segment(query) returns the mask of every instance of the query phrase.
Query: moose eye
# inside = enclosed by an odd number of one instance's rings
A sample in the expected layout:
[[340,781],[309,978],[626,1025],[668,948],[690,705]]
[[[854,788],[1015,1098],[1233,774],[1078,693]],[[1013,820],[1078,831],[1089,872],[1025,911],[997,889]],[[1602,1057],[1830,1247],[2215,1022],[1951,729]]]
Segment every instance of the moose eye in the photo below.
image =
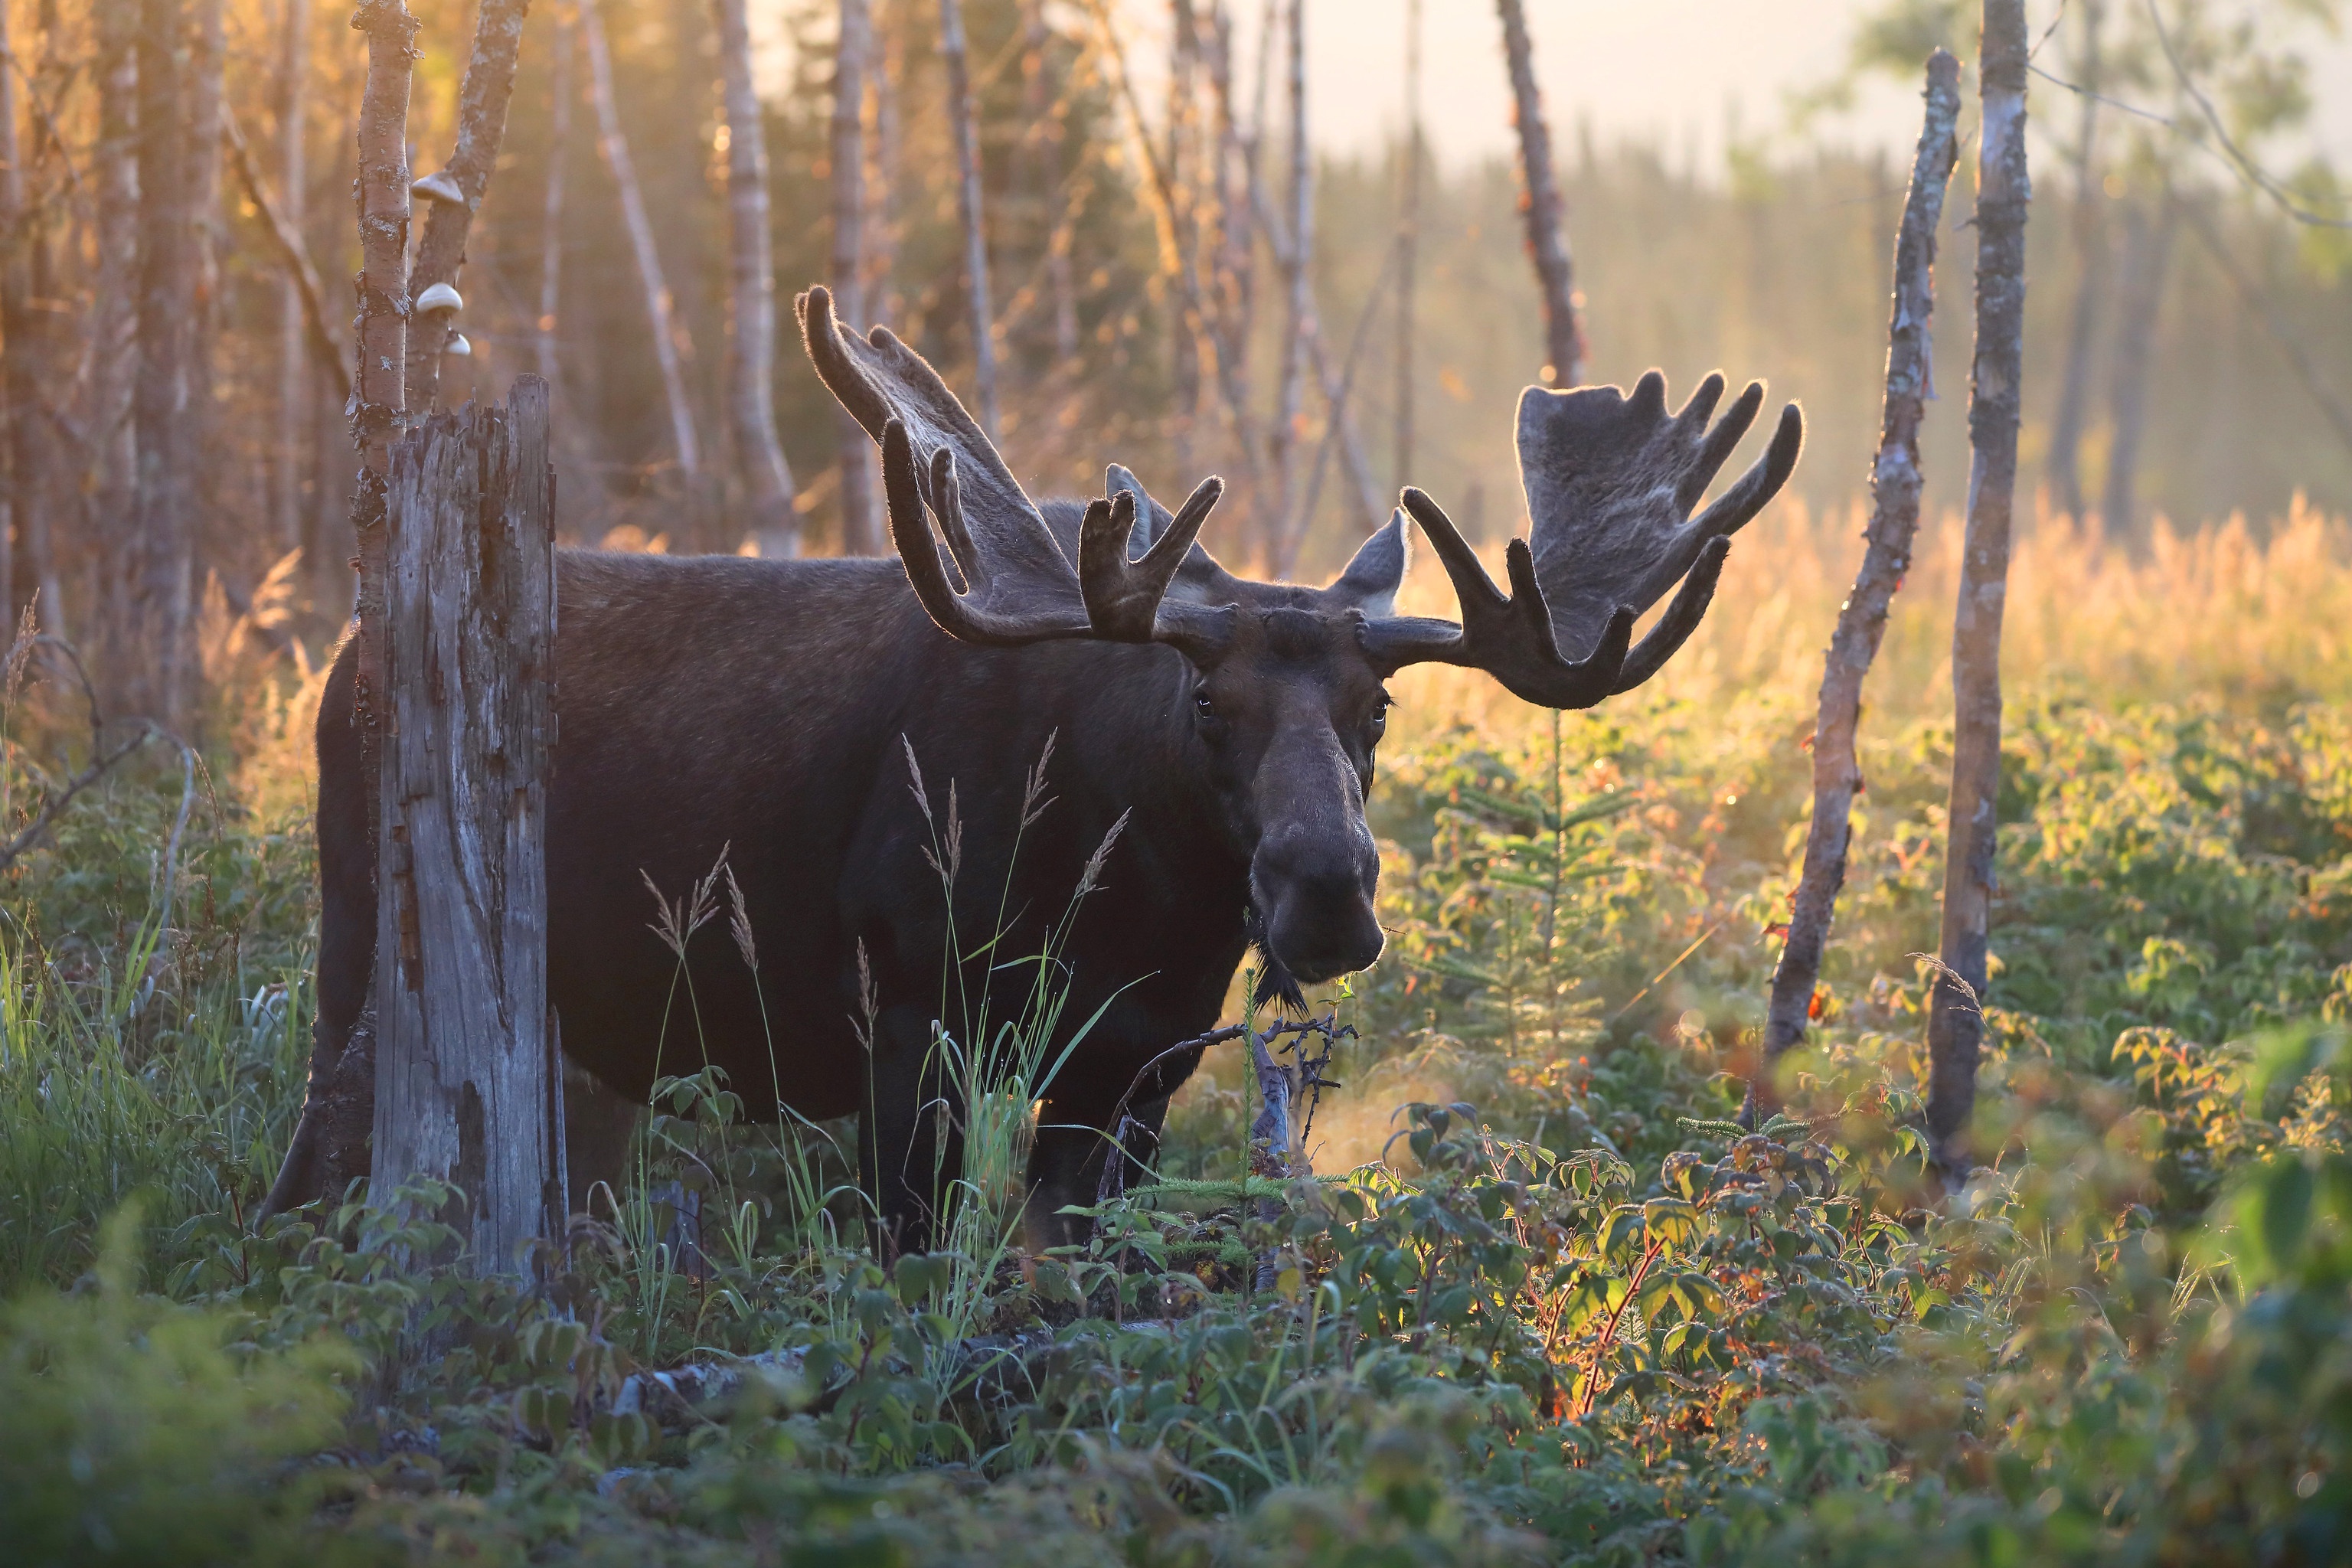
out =
[[1213,698],[1205,688],[1201,688],[1194,692],[1193,701],[1196,716],[1202,719],[1213,718],[1215,713],[1215,705]]
[[1393,704],[1393,700],[1383,694],[1378,700],[1372,711],[1370,722],[1370,730],[1372,739],[1376,742],[1383,736],[1389,710]]

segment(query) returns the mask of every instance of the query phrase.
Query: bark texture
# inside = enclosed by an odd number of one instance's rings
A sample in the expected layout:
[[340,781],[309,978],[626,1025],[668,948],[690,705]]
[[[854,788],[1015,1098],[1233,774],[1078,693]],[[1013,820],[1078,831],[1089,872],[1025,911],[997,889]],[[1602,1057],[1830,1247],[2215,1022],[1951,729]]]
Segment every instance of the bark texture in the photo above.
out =
[[1551,141],[1535,74],[1522,0],[1498,0],[1508,70],[1512,84],[1522,178],[1522,213],[1544,310],[1547,358],[1543,378],[1546,385],[1564,387],[1579,384],[1583,373],[1582,336],[1576,311],[1572,261],[1564,233],[1564,208],[1552,154]]
[[[467,237],[502,143],[529,0],[481,0],[470,58],[460,88],[456,138],[448,162],[435,178],[445,189],[453,188],[462,200],[430,200],[409,281],[413,299],[440,282],[456,287],[464,260]],[[406,345],[404,405],[420,416],[432,410],[437,398],[441,362],[457,312],[436,311],[413,318]]]
[[602,153],[615,182],[649,320],[672,429],[674,447],[682,479],[698,501],[702,475],[700,447],[683,372],[684,328],[678,323],[627,142],[619,122],[610,55],[596,0],[583,0],[580,9]]
[[1896,242],[1881,441],[1871,472],[1873,508],[1863,563],[1843,606],[1825,658],[1812,750],[1813,805],[1801,874],[1785,943],[1775,972],[1765,1036],[1763,1092],[1769,1095],[1769,1066],[1804,1037],[1835,906],[1846,869],[1853,798],[1864,786],[1855,752],[1863,684],[1883,638],[1891,602],[1910,565],[1922,484],[1917,437],[1932,380],[1933,272],[1946,190],[1958,158],[1958,61],[1939,48],[1927,62],[1925,118]]
[[1393,461],[1394,489],[1400,490],[1412,481],[1415,437],[1415,357],[1417,268],[1423,153],[1422,112],[1422,0],[1408,0],[1405,83],[1407,126],[1402,154],[1403,164],[1397,244]]
[[[830,143],[833,231],[830,278],[841,320],[862,323],[870,320],[864,293],[866,207],[864,104],[872,44],[871,20],[866,0],[839,0]],[[834,411],[842,522],[842,552],[853,555],[878,554],[884,546],[875,487],[871,442],[853,416],[836,403]]]
[[968,47],[961,0],[940,0],[940,47],[947,75],[947,111],[953,134],[957,168],[958,209],[963,242],[961,261],[974,355],[974,383],[979,423],[992,440],[1000,435],[1000,425],[992,308],[985,238],[976,103],[971,90]]
[[1980,56],[1982,127],[1978,174],[1976,317],[1969,416],[1972,458],[1963,562],[1954,629],[1955,738],[1938,974],[1931,994],[1927,1122],[1933,1158],[1954,1179],[1969,1169],[1968,1131],[1973,1109],[1987,987],[1989,914],[1996,889],[1995,854],[2002,702],[1999,667],[2017,461],[2025,288],[2024,241],[2031,192],[2025,145],[2027,47],[2023,0],[1985,0]]
[[380,1203],[417,1177],[452,1183],[464,1192],[467,1261],[478,1273],[520,1272],[530,1241],[561,1237],[564,1218],[560,1074],[546,990],[545,793],[555,728],[552,679],[555,597],[547,384],[530,375],[518,381],[508,405],[434,416],[401,438],[392,449],[384,640],[389,722],[380,772],[376,1093],[371,1189]]
[[799,554],[800,536],[794,481],[777,435],[772,392],[776,329],[770,217],[770,180],[762,115],[752,76],[746,0],[716,0],[724,100],[728,124],[731,353],[729,358],[729,405],[737,469],[749,515],[750,533],[762,557],[782,559]]

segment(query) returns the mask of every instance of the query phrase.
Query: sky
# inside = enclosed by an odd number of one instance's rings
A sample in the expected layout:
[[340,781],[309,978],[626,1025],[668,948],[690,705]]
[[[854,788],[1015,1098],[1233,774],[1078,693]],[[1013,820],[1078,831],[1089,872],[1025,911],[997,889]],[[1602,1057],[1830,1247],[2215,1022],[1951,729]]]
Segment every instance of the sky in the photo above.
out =
[[[1566,152],[1582,121],[1603,145],[1622,137],[1649,141],[1707,175],[1721,171],[1727,138],[1787,140],[1788,99],[1836,75],[1858,18],[1883,0],[1525,0],[1537,65],[1556,142]],[[1309,111],[1318,142],[1328,153],[1377,153],[1402,121],[1406,0],[1307,0]],[[1426,132],[1435,156],[1453,166],[1511,152],[1509,94],[1493,0],[1423,0]],[[1917,137],[1917,92],[1889,80],[1871,84],[1850,113],[1823,119],[1813,131],[1816,139],[1906,155]],[[2312,51],[2319,141],[2341,167],[2352,167],[2352,39],[2336,38]],[[1139,84],[1164,61],[1169,26],[1166,0],[1117,0]],[[1242,71],[1251,71],[1262,0],[1229,0],[1241,31]],[[2065,0],[2028,0],[2029,29],[2038,38]],[[2063,75],[2066,32],[2036,59]],[[2044,106],[2063,92],[2037,79],[2032,93]]]

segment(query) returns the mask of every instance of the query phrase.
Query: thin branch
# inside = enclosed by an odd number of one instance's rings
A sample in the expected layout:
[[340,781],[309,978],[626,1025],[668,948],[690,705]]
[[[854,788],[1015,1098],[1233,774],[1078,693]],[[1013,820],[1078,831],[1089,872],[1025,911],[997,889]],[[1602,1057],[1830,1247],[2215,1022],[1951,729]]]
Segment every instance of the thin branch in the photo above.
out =
[[2336,229],[2352,229],[2352,219],[2326,217],[2303,207],[2288,191],[2264,172],[2231,140],[2211,102],[2195,83],[2177,53],[2155,0],[2147,0],[2147,8],[2166,57],[2179,85],[2194,101],[2238,174],[2266,195],[2290,218],[2308,226]]
[[301,300],[308,337],[315,354],[328,372],[341,400],[348,401],[351,394],[351,369],[325,308],[321,280],[300,234],[291,226],[271,196],[255,163],[234,110],[223,114],[223,136],[241,184],[260,215]]
[[2320,376],[2303,342],[2277,324],[2257,288],[2228,252],[2200,210],[2193,203],[2176,197],[2174,202],[2250,313],[2289,363],[2341,440],[2352,449],[2352,414]]

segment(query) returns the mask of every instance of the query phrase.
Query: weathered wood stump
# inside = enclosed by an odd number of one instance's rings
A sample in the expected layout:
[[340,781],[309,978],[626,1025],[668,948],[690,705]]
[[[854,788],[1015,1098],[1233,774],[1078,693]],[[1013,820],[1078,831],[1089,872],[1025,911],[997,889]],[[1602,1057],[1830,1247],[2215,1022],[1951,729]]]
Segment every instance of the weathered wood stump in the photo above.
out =
[[454,1183],[469,1201],[454,1221],[466,1238],[468,1266],[482,1273],[520,1269],[527,1243],[562,1237],[565,1215],[560,1060],[546,985],[545,797],[555,734],[552,662],[556,613],[547,384],[524,375],[506,404],[430,417],[391,447],[383,613],[375,1100],[372,1189],[378,1203],[420,1176]]

